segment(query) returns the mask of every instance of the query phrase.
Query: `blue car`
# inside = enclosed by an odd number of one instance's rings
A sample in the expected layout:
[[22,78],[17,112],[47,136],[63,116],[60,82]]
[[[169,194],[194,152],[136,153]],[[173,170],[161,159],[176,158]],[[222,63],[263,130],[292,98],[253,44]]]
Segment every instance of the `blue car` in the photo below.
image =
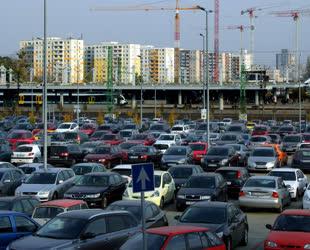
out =
[[0,250],[5,250],[8,245],[13,241],[20,238],[31,234],[36,231],[39,227],[39,224],[38,224],[33,220],[26,215],[22,213],[11,211],[0,211]]

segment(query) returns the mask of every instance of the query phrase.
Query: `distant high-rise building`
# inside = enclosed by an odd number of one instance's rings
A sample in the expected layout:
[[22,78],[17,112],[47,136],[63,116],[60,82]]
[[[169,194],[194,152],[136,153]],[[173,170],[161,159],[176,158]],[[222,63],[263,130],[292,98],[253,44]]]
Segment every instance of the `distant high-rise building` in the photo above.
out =
[[[84,41],[80,39],[72,39],[74,38],[63,39],[56,37],[48,37],[47,40],[47,80],[50,82],[59,82],[76,83],[80,83],[84,81],[84,72],[83,68],[84,60]],[[34,78],[41,79],[43,78],[43,39],[39,38],[34,38],[36,39],[25,41],[20,41],[20,51],[25,52],[25,57],[27,62],[33,70],[33,74]]]
[[281,77],[282,77],[288,81],[294,79],[294,73],[296,65],[296,58],[295,54],[291,53],[288,49],[283,49],[282,48],[281,53],[276,54],[276,69],[280,70],[280,73]]
[[201,75],[203,75],[203,70],[201,66],[202,62],[201,60],[203,56],[203,55],[200,50],[180,50],[180,83],[200,83],[202,79],[201,80]]

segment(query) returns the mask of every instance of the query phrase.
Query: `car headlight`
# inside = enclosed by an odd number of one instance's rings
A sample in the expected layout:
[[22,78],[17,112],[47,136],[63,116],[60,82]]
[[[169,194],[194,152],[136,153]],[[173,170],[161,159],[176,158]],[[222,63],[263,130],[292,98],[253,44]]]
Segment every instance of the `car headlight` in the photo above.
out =
[[126,189],[123,194],[124,197],[129,197],[128,191]]
[[101,194],[99,193],[95,194],[89,194],[84,197],[88,198],[99,198]]
[[308,245],[307,243],[304,247],[304,249],[310,249],[310,242]]
[[155,191],[155,193],[154,191],[150,197],[159,197],[160,195],[158,191]]
[[266,165],[267,168],[273,168],[275,164],[275,161],[271,161],[273,162],[268,162]]
[[177,198],[181,199],[185,199],[185,195],[177,195]]
[[107,159],[100,159],[97,161],[104,163],[106,160]]
[[211,196],[201,196],[201,200],[210,200]]
[[50,192],[51,191],[40,191],[39,193],[38,191],[38,196],[48,196]]
[[219,232],[215,234],[220,238],[224,237],[223,236],[223,232]]
[[267,241],[266,244],[266,246],[273,248],[274,248],[278,247],[277,243],[276,243],[272,241]]

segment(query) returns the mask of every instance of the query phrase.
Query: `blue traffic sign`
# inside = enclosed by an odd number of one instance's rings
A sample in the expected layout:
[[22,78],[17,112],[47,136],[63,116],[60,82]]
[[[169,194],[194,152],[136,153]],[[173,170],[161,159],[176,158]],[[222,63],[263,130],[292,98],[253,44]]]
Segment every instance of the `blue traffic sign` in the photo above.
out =
[[147,163],[143,164],[136,164],[132,165],[132,175],[133,191],[134,193],[138,192],[147,191],[153,191],[154,189],[154,167],[153,163]]

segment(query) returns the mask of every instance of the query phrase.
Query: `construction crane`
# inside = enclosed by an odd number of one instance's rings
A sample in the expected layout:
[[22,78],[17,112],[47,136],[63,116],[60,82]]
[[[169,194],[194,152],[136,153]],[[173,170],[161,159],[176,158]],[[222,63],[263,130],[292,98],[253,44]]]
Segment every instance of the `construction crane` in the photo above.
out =
[[180,83],[179,70],[180,72],[180,40],[181,36],[180,29],[180,16],[179,12],[181,11],[185,11],[189,10],[194,11],[200,9],[196,6],[186,7],[180,7],[179,2],[179,0],[176,0],[176,6],[175,8],[171,7],[162,7],[150,6],[142,7],[144,6],[139,7],[135,6],[131,7],[96,7],[89,9],[92,11],[175,11],[175,21],[174,44],[174,48],[175,54],[174,52],[175,78],[175,83]]
[[215,65],[214,74],[213,78],[215,83],[218,83],[219,81],[219,18],[220,7],[219,4],[219,0],[214,0],[214,47]]
[[233,30],[239,30],[240,32],[240,63],[241,67],[240,72],[240,92],[239,109],[240,114],[239,115],[239,119],[243,120],[247,120],[247,118],[246,111],[247,113],[246,106],[246,94],[245,90],[246,78],[244,61],[243,44],[243,33],[245,29],[249,29],[252,30],[253,28],[253,26],[236,25],[231,25],[233,26],[229,26],[226,28]]

